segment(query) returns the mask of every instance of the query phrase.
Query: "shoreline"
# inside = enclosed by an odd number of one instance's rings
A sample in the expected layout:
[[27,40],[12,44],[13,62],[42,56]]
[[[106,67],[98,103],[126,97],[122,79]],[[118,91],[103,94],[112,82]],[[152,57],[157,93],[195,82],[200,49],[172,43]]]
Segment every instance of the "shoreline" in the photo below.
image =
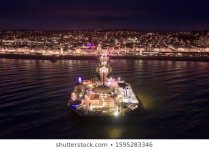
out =
[[[80,56],[66,55],[62,56],[52,55],[48,56],[42,55],[38,55],[20,54],[0,54],[0,58],[15,59],[20,59],[37,60],[48,60],[54,62],[60,60],[97,60],[97,56]],[[111,60],[112,59],[127,59],[144,60],[155,60],[178,61],[196,61],[205,62],[209,62],[209,57],[195,57],[183,56],[179,57],[173,56],[109,56]]]

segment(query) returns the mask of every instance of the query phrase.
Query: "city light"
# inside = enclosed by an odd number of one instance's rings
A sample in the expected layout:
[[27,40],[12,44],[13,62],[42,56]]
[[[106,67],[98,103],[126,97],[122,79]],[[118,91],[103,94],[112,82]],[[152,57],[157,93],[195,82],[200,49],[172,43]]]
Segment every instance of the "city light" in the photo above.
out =
[[82,81],[81,77],[79,77],[78,80],[79,83],[83,82]]
[[[59,34],[51,32],[46,32],[42,31],[38,33],[32,31],[27,35],[23,32],[14,32],[12,31],[4,32],[0,32],[2,38],[0,42],[0,54],[13,55],[18,54],[16,55],[45,56],[62,56],[62,58],[70,56],[99,56],[102,52],[105,59],[105,56],[120,56],[143,57],[175,57],[179,58],[182,57],[209,57],[209,32],[197,32],[195,35],[191,32],[165,33],[146,33],[127,31],[116,31],[112,32],[106,31],[102,33],[100,32],[94,32],[90,31],[86,32],[82,31],[77,35],[72,32],[68,32]],[[103,39],[104,36],[111,35],[111,40],[107,38]],[[120,33],[120,37],[116,36]],[[93,42],[88,39],[93,39]],[[180,37],[187,37],[185,39]]]
[[115,111],[117,112],[114,112],[114,116],[117,116],[115,117],[119,116],[119,112]]

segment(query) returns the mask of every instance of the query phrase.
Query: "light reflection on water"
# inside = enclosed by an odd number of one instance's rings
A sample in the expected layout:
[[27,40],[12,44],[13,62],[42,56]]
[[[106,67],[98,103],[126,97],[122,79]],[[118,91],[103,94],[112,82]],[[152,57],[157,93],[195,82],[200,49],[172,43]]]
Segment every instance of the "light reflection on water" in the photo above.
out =
[[54,63],[46,60],[24,60],[0,59],[0,138],[209,138],[209,125],[208,121],[209,113],[209,80],[208,76],[209,72],[209,63],[205,62],[165,61],[137,60],[111,60],[111,65],[113,69],[112,76],[120,77],[130,83],[143,104],[145,110],[138,110],[125,117],[119,118],[106,118],[86,119],[75,116],[66,106],[68,97],[78,76],[82,76],[85,80],[95,75],[95,69],[98,63],[94,60],[61,60]]
[[107,130],[108,136],[108,138],[114,139],[118,139],[123,138],[122,135],[123,135],[122,130],[121,128],[116,127],[114,128],[108,128]]

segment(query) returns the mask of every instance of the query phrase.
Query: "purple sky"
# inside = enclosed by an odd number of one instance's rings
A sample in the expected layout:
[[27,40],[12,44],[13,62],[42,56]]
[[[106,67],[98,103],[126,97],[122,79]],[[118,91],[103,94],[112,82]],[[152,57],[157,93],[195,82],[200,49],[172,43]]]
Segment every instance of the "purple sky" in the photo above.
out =
[[89,29],[126,29],[149,30],[209,30],[209,1],[205,0],[171,0],[173,1],[165,0],[0,0],[0,29],[10,29],[55,30]]

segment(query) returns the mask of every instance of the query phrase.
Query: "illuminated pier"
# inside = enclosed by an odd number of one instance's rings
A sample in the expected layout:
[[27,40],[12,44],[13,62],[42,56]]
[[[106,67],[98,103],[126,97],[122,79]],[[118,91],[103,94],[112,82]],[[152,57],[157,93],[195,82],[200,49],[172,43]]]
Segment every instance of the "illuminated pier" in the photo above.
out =
[[90,80],[84,80],[80,77],[79,76],[78,81],[75,86],[73,91],[70,96],[70,99],[68,103],[68,106],[79,115],[82,116],[115,116],[124,115],[128,112],[137,108],[139,104],[139,102],[134,93],[129,83],[126,83],[126,82],[119,79],[112,78],[108,78],[108,76],[111,71],[111,69],[108,63],[109,59],[107,55],[101,55],[99,59],[100,63],[99,62],[99,67],[96,69],[99,75],[99,78],[94,78]]

